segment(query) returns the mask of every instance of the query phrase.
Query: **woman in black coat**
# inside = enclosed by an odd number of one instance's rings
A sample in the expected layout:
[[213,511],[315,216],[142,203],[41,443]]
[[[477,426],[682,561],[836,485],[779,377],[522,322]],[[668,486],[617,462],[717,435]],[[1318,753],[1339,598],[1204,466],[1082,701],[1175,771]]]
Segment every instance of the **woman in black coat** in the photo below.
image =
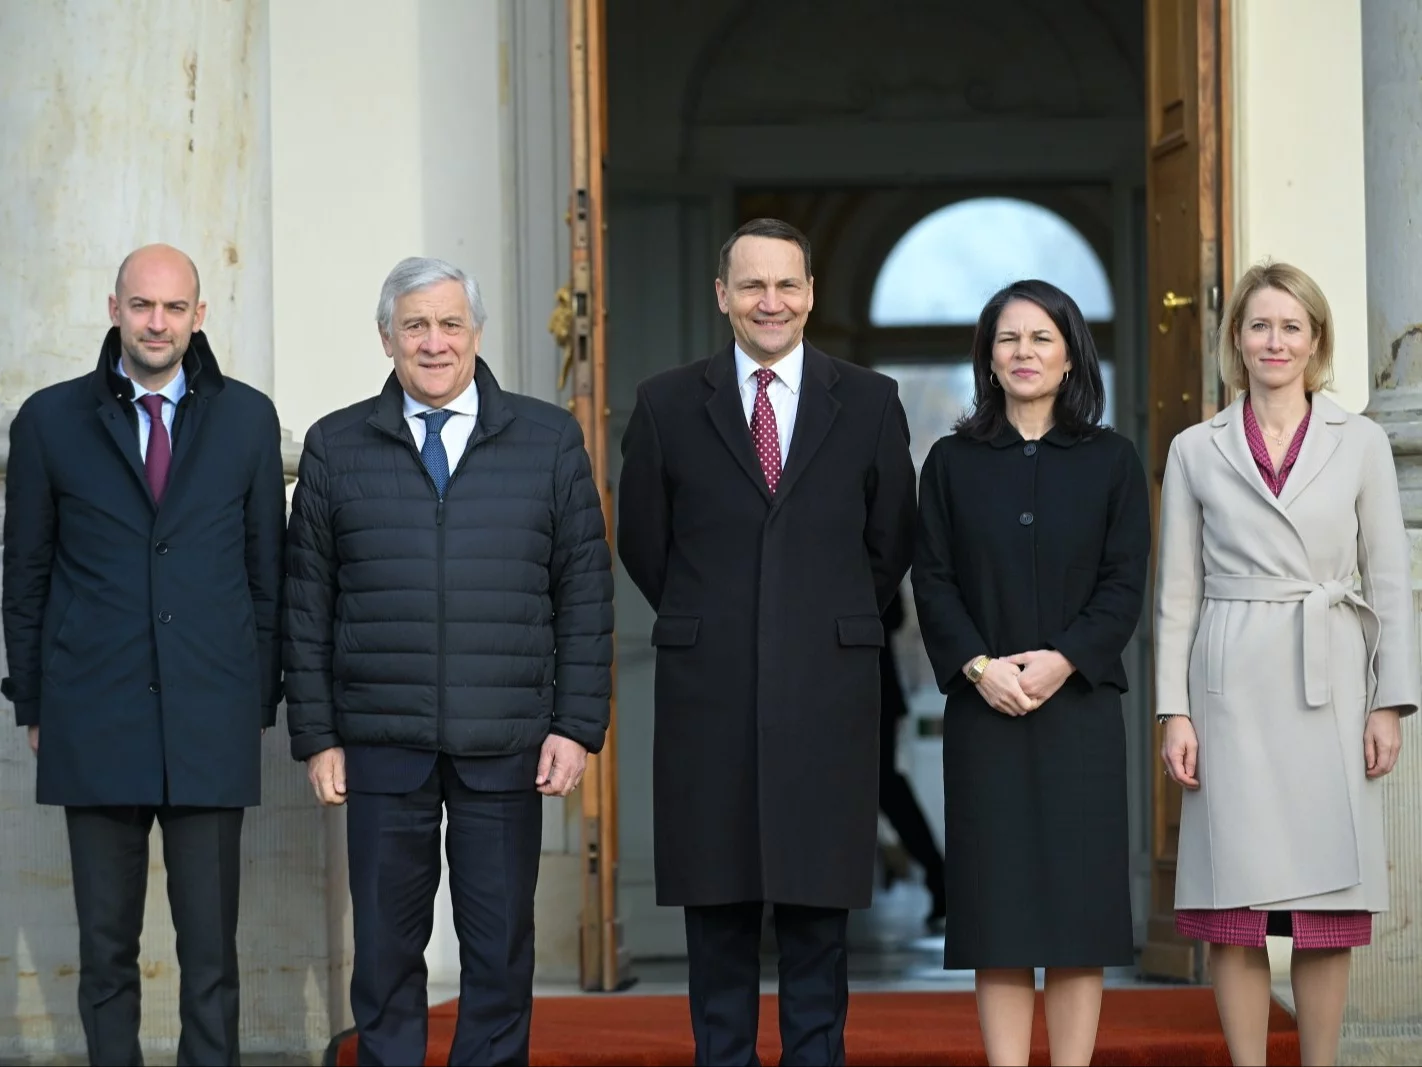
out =
[[1048,283],[1022,280],[995,294],[981,313],[974,341],[975,405],[950,435],[936,442],[923,466],[913,588],[923,639],[946,703],[944,719],[945,851],[948,876],[945,968],[975,968],[980,1023],[990,1064],[1028,1063],[1034,1005],[1034,967],[1046,967],[1046,1018],[1053,1063],[1087,1063],[1094,1047],[1104,967],[1134,962],[1129,888],[1125,737],[1120,695],[1127,689],[1121,655],[1139,620],[1149,555],[1150,519],[1143,469],[1131,442],[1101,425],[1104,392],[1096,350],[1075,301]]

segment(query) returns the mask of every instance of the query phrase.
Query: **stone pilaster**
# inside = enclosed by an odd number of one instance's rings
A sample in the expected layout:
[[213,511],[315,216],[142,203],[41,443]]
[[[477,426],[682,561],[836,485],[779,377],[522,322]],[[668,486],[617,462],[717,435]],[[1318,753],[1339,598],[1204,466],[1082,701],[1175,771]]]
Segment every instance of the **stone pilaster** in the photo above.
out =
[[[1422,8],[1413,0],[1367,0],[1362,5],[1363,36],[1370,402],[1367,413],[1387,429],[1396,460],[1405,518],[1412,543],[1414,601],[1422,633]],[[1416,719],[1404,725],[1404,751],[1398,767],[1384,782],[1388,849],[1391,862],[1391,910],[1375,921],[1373,946],[1355,954],[1340,1063],[1422,1063],[1422,891],[1422,736]]]
[[[9,420],[36,388],[92,370],[107,322],[106,303],[121,256],[136,246],[160,240],[181,247],[198,263],[209,308],[207,330],[226,372],[270,393],[272,389],[272,251],[267,0],[194,3],[189,0],[52,0],[42,3],[0,3],[0,245],[0,480],[6,468]],[[320,1049],[344,1020],[350,934],[345,891],[343,821],[316,809],[302,771],[288,758],[284,721],[264,740],[265,805],[248,813],[245,829],[240,945],[243,987],[242,1046],[249,1056]],[[84,1047],[77,1011],[78,942],[62,811],[34,805],[34,760],[6,702],[0,701],[0,1004],[0,1059],[75,1057]],[[177,967],[159,838],[155,832],[143,949],[143,1044],[161,1061],[178,1042]],[[289,466],[299,446],[287,442]]]

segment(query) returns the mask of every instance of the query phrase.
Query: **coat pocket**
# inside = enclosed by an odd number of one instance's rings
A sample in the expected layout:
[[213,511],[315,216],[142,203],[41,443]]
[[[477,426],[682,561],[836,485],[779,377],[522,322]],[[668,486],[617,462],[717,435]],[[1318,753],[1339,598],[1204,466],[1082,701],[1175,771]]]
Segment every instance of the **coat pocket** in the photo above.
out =
[[693,616],[659,616],[654,623],[651,634],[651,645],[659,648],[690,647],[695,645],[698,637],[700,618]]
[[74,617],[77,613],[73,610],[75,602],[71,595],[66,597],[56,614],[58,621],[51,636],[46,641],[42,633],[41,645],[42,653],[41,670],[42,674],[48,674],[64,652],[68,650],[68,641],[72,638]]
[[837,619],[838,637],[840,646],[865,646],[882,647],[885,643],[885,635],[882,620],[876,616],[865,615],[841,617]]
[[1226,633],[1230,602],[1226,601],[1215,601],[1211,610],[1206,647],[1206,688],[1209,693],[1221,695],[1224,691],[1224,661],[1226,653]]

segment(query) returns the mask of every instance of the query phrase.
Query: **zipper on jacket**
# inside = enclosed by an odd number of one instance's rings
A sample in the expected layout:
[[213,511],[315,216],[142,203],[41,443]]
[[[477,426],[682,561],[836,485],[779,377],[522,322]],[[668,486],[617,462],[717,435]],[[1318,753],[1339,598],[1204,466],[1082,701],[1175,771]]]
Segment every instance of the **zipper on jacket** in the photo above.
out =
[[[412,439],[383,429],[381,431],[406,445],[415,459],[436,497],[436,553],[437,609],[436,613],[437,635],[437,695],[436,714],[437,750],[445,751],[445,693],[446,683],[445,650],[446,641],[445,628],[445,528],[444,524],[445,496],[440,495]],[[475,446],[481,443],[489,436],[477,425],[466,445],[464,452],[446,484],[446,496],[449,486],[468,460]]]
[[437,749],[445,751],[445,698],[446,678],[445,655],[446,636],[445,569],[445,527],[443,522],[445,503],[444,496],[439,496],[436,507],[437,625]]
[[[445,567],[446,543],[444,519],[445,507],[445,496],[437,496],[436,515],[437,617],[437,745],[440,751],[445,751],[446,670],[445,657],[446,635],[446,610]],[[477,424],[466,445],[464,451],[446,483],[446,495],[455,478],[463,468],[474,449],[487,435],[481,433],[480,428]],[[433,488],[433,478],[429,481]]]

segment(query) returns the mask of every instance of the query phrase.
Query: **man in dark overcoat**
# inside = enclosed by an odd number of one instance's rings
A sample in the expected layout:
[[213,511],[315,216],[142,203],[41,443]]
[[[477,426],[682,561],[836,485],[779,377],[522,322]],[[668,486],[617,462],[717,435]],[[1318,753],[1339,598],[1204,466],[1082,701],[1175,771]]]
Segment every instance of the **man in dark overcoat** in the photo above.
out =
[[881,616],[907,568],[912,550],[916,492],[905,417],[893,379],[826,356],[802,340],[813,297],[809,242],[797,229],[777,219],[747,222],[722,248],[715,289],[736,341],[715,355],[643,381],[623,443],[617,548],[627,571],[657,613],[651,641],[656,648],[654,771],[655,866],[658,904],[685,907],[692,1019],[698,1063],[755,1063],[761,921],[765,903],[771,903],[780,955],[780,1023],[784,1064],[841,1064],[847,1003],[846,912],[870,904],[877,829]]
[[120,268],[109,306],[111,325],[93,373],[40,390],[26,401],[12,422],[4,526],[3,617],[9,676],[2,685],[38,757],[38,801],[65,807],[79,931],[79,1010],[93,1064],[139,1064],[140,951],[152,824],[160,823],[180,972],[180,1064],[238,1063],[239,975],[235,951],[243,810],[260,802],[260,738],[280,702],[280,610],[285,504],[278,415],[266,395],[223,375],[201,328],[205,315],[196,268],[185,254],[163,245],[132,252]]

